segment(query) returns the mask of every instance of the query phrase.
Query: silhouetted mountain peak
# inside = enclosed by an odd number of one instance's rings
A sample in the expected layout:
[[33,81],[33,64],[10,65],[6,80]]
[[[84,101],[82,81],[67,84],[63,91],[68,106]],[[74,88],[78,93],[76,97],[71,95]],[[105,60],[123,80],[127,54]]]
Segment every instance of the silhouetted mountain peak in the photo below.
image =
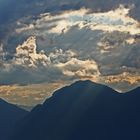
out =
[[[72,97],[72,95],[75,99],[76,96],[80,96],[86,94],[91,94],[91,97],[93,93],[95,97],[96,94],[98,94],[98,95],[106,93],[106,97],[107,96],[110,94],[116,95],[114,94],[118,93],[117,94],[119,93],[115,91],[111,88],[105,85],[100,84],[92,82],[93,81],[88,80],[84,81],[80,80],[81,81],[77,81],[69,86],[64,87],[54,92],[53,96],[49,100],[53,100],[51,99],[63,96]],[[47,103],[49,101],[47,100],[46,100]]]
[[71,84],[71,86],[85,86],[83,87],[91,85],[90,86],[98,87],[97,86],[99,87],[100,86],[105,86],[91,81],[89,80],[84,80],[86,81],[80,80],[78,81],[74,82],[76,83]]
[[89,80],[84,80],[86,81],[81,80],[79,81],[77,81],[70,86],[71,87],[79,87],[77,88],[81,87],[85,88],[90,87],[95,89],[96,88],[105,88],[112,91],[113,89],[105,85],[94,82],[93,82]]

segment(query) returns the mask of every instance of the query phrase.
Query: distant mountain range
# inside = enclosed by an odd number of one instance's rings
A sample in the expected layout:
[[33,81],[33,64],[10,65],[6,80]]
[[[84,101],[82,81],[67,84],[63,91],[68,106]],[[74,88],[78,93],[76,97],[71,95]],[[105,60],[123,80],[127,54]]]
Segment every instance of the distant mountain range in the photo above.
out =
[[43,105],[38,105],[20,121],[19,121],[15,128],[13,133],[8,140],[104,140],[139,140],[140,138],[139,129],[140,131],[140,87],[134,90],[124,94],[121,94],[106,86],[99,84],[94,83],[90,81],[78,81],[70,86],[65,87],[55,92],[52,97],[46,100]]

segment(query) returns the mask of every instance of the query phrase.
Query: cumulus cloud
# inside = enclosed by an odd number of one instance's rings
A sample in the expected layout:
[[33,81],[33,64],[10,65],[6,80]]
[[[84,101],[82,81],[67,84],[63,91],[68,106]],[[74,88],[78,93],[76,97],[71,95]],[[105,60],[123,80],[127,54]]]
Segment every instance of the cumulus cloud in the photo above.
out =
[[50,63],[50,61],[48,57],[46,56],[44,51],[43,50],[39,53],[35,50],[37,49],[36,42],[36,37],[34,36],[32,36],[28,38],[22,45],[18,45],[16,49],[16,51],[15,58],[13,59],[15,64],[20,65],[28,65],[30,67],[35,67],[39,64],[41,63],[41,64],[45,66]]
[[97,63],[93,60],[81,60],[74,58],[72,58],[72,59],[65,63],[60,63],[56,65],[57,67],[61,69],[64,75],[72,77],[73,76],[81,79],[85,79],[87,78],[92,79],[96,78],[97,79],[100,75],[99,69]]
[[56,49],[48,54],[43,50],[42,50],[39,52],[37,52],[36,38],[35,36],[31,36],[25,41],[24,41],[22,45],[18,45],[16,49],[15,57],[11,60],[12,64],[17,65],[19,65],[27,67],[33,67],[40,68],[37,66],[41,65],[45,67],[51,66],[55,66],[60,63],[65,63],[73,58],[74,58],[78,55],[76,53],[71,50],[65,50],[65,51],[61,49]]
[[20,45],[17,46],[16,51],[16,52],[13,59],[2,63],[4,65],[1,67],[0,74],[0,84],[13,83],[23,84],[28,83],[36,83],[48,81],[48,82],[53,81],[55,81],[61,79],[77,78],[81,79],[88,78],[97,78],[100,74],[97,63],[93,60],[81,60],[77,57],[79,57],[75,52],[71,50],[67,50],[57,49],[56,50],[49,53],[43,51],[43,49],[40,53],[38,52],[37,51],[36,38],[35,36],[31,36],[25,41]]
[[44,50],[42,50],[39,52],[37,52],[36,38],[35,36],[31,36],[25,41],[24,41],[22,45],[18,45],[16,48],[16,53],[14,58],[13,59],[13,63],[17,65],[23,65],[31,67],[38,67],[38,65],[42,65],[47,67],[49,65],[54,65],[60,63],[69,61],[72,58],[76,57],[77,54],[71,50],[68,50],[64,51],[61,49],[55,49],[55,51],[48,54],[46,54]]

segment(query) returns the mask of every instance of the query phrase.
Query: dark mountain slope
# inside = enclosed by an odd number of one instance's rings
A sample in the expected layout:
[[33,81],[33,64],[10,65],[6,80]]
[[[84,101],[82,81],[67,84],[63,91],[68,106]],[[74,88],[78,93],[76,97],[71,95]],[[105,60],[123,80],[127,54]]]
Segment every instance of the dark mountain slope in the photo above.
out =
[[27,115],[28,112],[22,109],[21,109],[14,105],[8,103],[1,99],[0,100],[0,139],[3,140],[11,133],[14,128],[14,126],[16,123],[17,122],[26,115]]
[[96,84],[89,81],[80,81],[75,83],[70,86],[63,88],[55,92],[53,96],[45,102],[42,106],[40,105],[33,109],[32,111],[17,127],[13,136],[10,140],[45,140],[106,140],[133,140],[140,139],[140,133],[139,135],[140,125],[140,90],[139,88],[130,92],[126,94],[120,94],[105,86]]

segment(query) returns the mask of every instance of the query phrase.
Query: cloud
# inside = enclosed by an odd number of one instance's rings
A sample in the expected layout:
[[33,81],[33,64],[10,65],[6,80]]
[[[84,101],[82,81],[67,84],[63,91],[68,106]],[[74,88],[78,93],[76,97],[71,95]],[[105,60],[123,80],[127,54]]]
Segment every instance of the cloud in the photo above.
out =
[[[48,82],[48,83],[55,82],[59,81],[60,79],[65,82],[71,82],[74,80],[80,80],[78,79],[86,80],[86,79],[102,83],[107,84],[115,89],[123,91],[127,91],[140,83],[140,78],[139,73],[136,73],[137,69],[125,67],[114,67],[117,65],[113,65],[111,66],[108,62],[107,60],[107,64],[101,64],[99,68],[99,62],[97,62],[93,59],[84,58],[82,57],[77,53],[73,50],[69,49],[70,50],[56,49],[48,53],[43,51],[39,52],[37,50],[36,40],[35,37],[30,37],[20,45],[17,46],[16,51],[15,57],[11,60],[7,61],[1,61],[0,78],[0,84],[17,84],[21,85],[34,84]],[[108,36],[104,37],[106,38],[101,39],[103,43],[107,40],[110,42],[112,42],[108,40]],[[120,35],[118,40],[123,39]],[[33,64],[27,63],[27,60]],[[128,38],[132,36],[124,36]],[[109,48],[108,47],[107,51],[111,49]],[[106,52],[106,48],[102,48],[105,50]],[[123,86],[119,85],[123,83]],[[125,89],[124,87],[125,84]],[[127,87],[129,86],[130,88]]]
[[12,64],[8,64],[10,65],[10,69],[7,71],[6,72],[5,68],[1,70],[0,71],[0,84],[31,84],[36,83],[49,82],[56,81],[63,76],[61,71],[55,67],[50,65],[51,66],[46,67],[40,66],[38,68],[26,67],[22,65],[18,65],[11,63]]
[[105,78],[105,82],[108,83],[112,84],[111,83],[127,82],[132,85],[139,84],[140,82],[140,76],[136,74],[131,74],[128,72],[123,72],[122,74],[116,75],[112,75],[104,77]]
[[16,52],[15,56],[13,60],[13,64],[14,63],[17,65],[23,65],[31,67],[37,67],[37,65],[43,64],[41,65],[45,66],[50,63],[50,61],[48,57],[46,56],[44,51],[42,50],[39,54],[36,50],[37,48],[36,41],[36,37],[34,36],[32,36],[28,38],[22,45],[18,45],[16,48]]
[[[97,45],[100,50],[101,54],[106,54],[104,53],[111,54],[112,54],[113,51],[111,50],[114,50],[118,48],[120,48],[121,50],[122,46],[130,48],[130,47],[133,48],[137,41],[135,36],[125,33],[118,32],[114,32],[112,33],[104,33],[104,36],[100,38],[100,40],[101,41],[97,42]],[[119,53],[121,54],[120,51]]]
[[40,34],[39,30],[40,31],[41,30],[45,33],[49,33],[62,34],[67,32],[72,28],[70,27],[76,26],[80,28],[80,29],[87,28],[88,28],[93,31],[98,30],[100,30],[106,32],[112,32],[116,31],[123,32],[127,32],[131,34],[131,35],[135,35],[140,33],[139,22],[129,16],[130,8],[126,8],[122,5],[120,5],[120,7],[114,10],[111,10],[107,12],[101,12],[95,13],[90,11],[90,9],[87,9],[83,8],[79,10],[72,10],[66,11],[56,15],[52,15],[49,13],[45,13],[40,15],[39,20],[38,18],[35,22],[28,25],[26,23],[22,28],[21,26],[18,28],[16,30],[17,33],[21,33],[21,32],[30,30],[34,29],[37,34]]
[[67,80],[72,78],[78,78],[82,79],[87,78],[94,78],[99,76],[100,74],[97,64],[94,60],[80,60],[78,54],[72,50],[68,50],[56,49],[48,54],[43,51],[43,49],[39,54],[37,50],[36,40],[35,36],[31,36],[25,41],[20,45],[19,44],[16,48],[16,52],[13,59],[8,61],[3,61],[2,66],[0,72],[0,83],[3,84],[19,84],[36,83],[45,82],[56,81],[59,79]]
[[38,68],[39,64],[41,66],[47,67],[49,65],[54,65],[60,63],[66,62],[70,60],[72,58],[76,57],[77,54],[71,50],[68,50],[64,51],[61,49],[55,49],[55,51],[53,52],[51,52],[47,55],[44,50],[42,50],[39,52],[37,52],[36,37],[34,36],[30,36],[27,40],[22,43],[22,45],[18,45],[16,48],[16,52],[15,56],[12,61],[13,61],[13,64],[17,65],[21,65],[27,67],[34,67]]
[[[8,65],[7,65],[6,69],[1,70],[0,73],[0,83],[3,84],[26,84],[46,82],[57,81],[61,79],[65,81],[72,79],[70,78],[77,79],[86,79],[97,80],[100,74],[97,64],[92,60],[80,60],[77,58],[71,58],[71,59],[62,63],[61,59],[60,60],[61,62],[53,63],[49,64],[47,67],[39,65],[39,66],[34,68],[30,67],[26,67],[22,65],[17,65],[12,63]],[[9,70],[6,70],[7,69]]]
[[[18,33],[22,33],[21,32],[29,30],[34,29],[35,26],[32,24],[28,25],[24,24],[23,26],[22,24],[22,28],[16,29],[17,34]],[[17,25],[21,25],[21,23],[19,22],[17,22]]]
[[[20,45],[17,46],[16,51],[15,57],[11,60],[7,61],[2,61],[1,65],[0,74],[0,83],[3,84],[21,84],[36,83],[47,82],[56,81],[60,79],[64,80],[65,81],[72,79],[89,79],[95,82],[103,81],[105,83],[111,84],[119,82],[127,82],[131,84],[136,84],[138,83],[140,78],[132,75],[128,73],[128,74],[125,73],[121,74],[111,75],[110,72],[107,76],[101,75],[104,73],[109,70],[104,70],[102,74],[102,68],[110,68],[111,71],[115,71],[114,68],[107,65],[102,65],[99,69],[98,63],[93,60],[95,59],[88,59],[80,57],[75,51],[68,49],[70,50],[55,49],[55,50],[48,53],[43,51],[39,52],[37,50],[36,39],[33,35],[25,41]],[[123,72],[124,70],[120,68],[116,71],[119,73]],[[108,36],[102,39],[103,43],[107,40]],[[126,71],[129,71],[129,68],[125,68]],[[105,47],[104,50],[106,50]]]
[[[35,69],[31,67],[27,67],[20,65],[11,64],[11,69],[9,69],[9,71],[2,70],[4,71],[0,71],[0,84],[8,85],[11,84],[22,85],[40,84],[45,82],[46,83],[59,83],[59,85],[61,80],[62,80],[64,84],[69,83],[70,83],[74,80],[79,79],[90,79],[97,82],[100,75],[100,73],[98,69],[98,67],[95,61],[91,60],[81,60],[77,58],[69,58],[69,60],[65,61],[58,62],[52,63],[46,67],[39,67],[35,68]],[[20,89],[20,93],[11,94],[9,94],[6,96],[3,97],[13,97],[17,96],[20,99],[26,98],[28,95],[21,95],[22,91]],[[63,53],[60,51],[62,53],[59,54],[57,50],[53,55],[58,56]],[[33,98],[32,100],[36,103],[35,101],[39,99],[32,97]],[[9,100],[13,102],[13,98],[12,98]],[[11,91],[15,89],[12,89],[8,92],[13,92]],[[34,93],[39,92],[37,91],[33,91]],[[39,97],[41,100],[45,95],[41,98]],[[27,93],[29,88],[27,88]],[[24,102],[26,100],[23,100],[23,104]],[[67,53],[70,52],[72,51],[68,51]],[[58,53],[55,55],[56,52]],[[4,90],[1,91],[4,92]],[[18,102],[17,99],[16,102]]]
[[56,49],[55,52],[51,52],[48,56],[52,64],[66,63],[66,62],[71,60],[73,58],[77,57],[77,55],[74,51],[70,50],[67,50],[65,51],[61,49]]
[[61,69],[64,75],[72,77],[76,77],[82,79],[88,79],[86,78],[92,79],[96,78],[97,79],[100,75],[100,74],[97,63],[93,60],[80,60],[76,58],[72,58],[72,59],[65,63],[60,63],[56,65],[57,67]]

